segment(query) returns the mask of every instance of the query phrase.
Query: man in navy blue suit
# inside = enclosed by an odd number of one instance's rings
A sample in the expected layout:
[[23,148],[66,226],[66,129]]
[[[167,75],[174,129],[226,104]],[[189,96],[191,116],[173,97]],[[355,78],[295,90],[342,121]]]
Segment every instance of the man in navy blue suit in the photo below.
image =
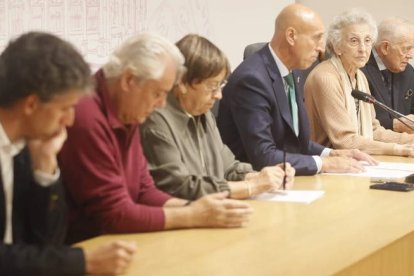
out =
[[283,9],[276,19],[275,32],[271,42],[260,50],[249,57],[235,69],[223,91],[223,98],[220,103],[218,120],[218,124],[223,140],[231,149],[239,160],[251,163],[257,171],[263,167],[283,162],[283,151],[287,152],[286,159],[295,168],[298,175],[310,175],[320,172],[359,172],[364,169],[356,160],[365,160],[372,164],[377,163],[370,156],[358,150],[334,150],[326,148],[309,140],[309,128],[307,116],[303,103],[303,84],[304,80],[300,72],[293,69],[307,69],[324,49],[324,27],[320,16],[310,9],[300,4],[291,4]]
[[[365,67],[362,69],[368,80],[371,94],[378,100],[390,107],[405,115],[412,120],[414,120],[414,72],[413,68],[408,61],[414,57],[414,29],[413,25],[403,19],[395,18],[387,18],[378,26],[378,38],[372,52],[369,60]],[[383,127],[399,132],[404,132],[413,133],[414,131],[393,117],[388,113],[375,105],[376,116]],[[404,118],[400,118],[407,124],[414,128],[414,124]]]

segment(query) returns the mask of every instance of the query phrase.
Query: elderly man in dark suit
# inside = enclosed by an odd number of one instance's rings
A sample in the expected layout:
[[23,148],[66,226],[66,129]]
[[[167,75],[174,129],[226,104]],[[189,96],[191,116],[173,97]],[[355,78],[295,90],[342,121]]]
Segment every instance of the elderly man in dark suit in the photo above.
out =
[[284,161],[284,151],[287,152],[286,159],[295,168],[298,175],[310,175],[319,172],[358,172],[363,170],[357,159],[375,163],[376,161],[366,154],[356,150],[334,150],[326,148],[309,140],[309,126],[303,103],[303,78],[299,72],[293,69],[306,69],[313,63],[324,48],[324,27],[320,16],[307,7],[299,4],[291,4],[283,9],[276,19],[274,35],[270,43],[241,63],[231,76],[223,92],[223,98],[220,103],[218,124],[223,140],[230,148],[239,160],[251,163],[257,171],[265,166],[273,165]]
[[112,274],[124,272],[130,262],[135,251],[135,245],[122,241],[102,245],[94,249],[73,248],[62,244],[66,233],[66,208],[56,156],[66,138],[66,127],[72,124],[74,120],[73,108],[79,98],[88,92],[92,85],[89,67],[78,52],[68,43],[50,34],[33,32],[23,35],[10,43],[0,56],[0,240],[0,275],[72,275],[97,274]]
[[[378,28],[378,39],[366,66],[362,69],[368,79],[371,93],[375,98],[388,106],[414,120],[414,71],[412,66],[408,63],[414,54],[414,29],[413,25],[403,19],[395,18],[388,18],[381,22]],[[403,117],[401,118],[409,127],[404,124],[376,105],[376,115],[382,126],[395,131],[413,133],[414,124]]]

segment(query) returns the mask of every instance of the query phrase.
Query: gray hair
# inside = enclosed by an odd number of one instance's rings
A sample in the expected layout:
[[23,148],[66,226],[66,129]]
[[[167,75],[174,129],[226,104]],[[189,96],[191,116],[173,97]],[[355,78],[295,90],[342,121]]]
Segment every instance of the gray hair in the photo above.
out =
[[385,19],[379,24],[378,29],[378,38],[377,43],[381,42],[385,40],[387,40],[391,42],[395,42],[400,38],[403,33],[407,33],[411,32],[414,33],[414,27],[412,23],[405,19],[397,17],[391,17]]
[[46,102],[52,100],[55,96],[64,94],[73,89],[77,89],[87,94],[93,85],[89,66],[73,45],[65,41],[54,35],[43,32],[28,32],[11,41],[0,55],[0,106],[5,107],[10,106],[29,95],[37,95],[41,101]]
[[175,45],[162,37],[151,33],[142,33],[127,40],[118,47],[111,55],[108,62],[103,66],[103,70],[107,78],[116,77],[120,76],[126,69],[130,69],[137,78],[141,80],[145,80],[152,79],[157,80],[162,77],[166,67],[165,58],[171,58],[177,63],[177,78],[184,72],[184,57]]
[[356,9],[352,9],[341,14],[335,17],[329,27],[327,35],[327,50],[329,54],[334,55],[334,47],[341,43],[343,39],[343,29],[348,26],[356,24],[357,25],[367,24],[371,30],[371,37],[374,43],[377,38],[377,27],[374,18],[368,13],[362,10]]

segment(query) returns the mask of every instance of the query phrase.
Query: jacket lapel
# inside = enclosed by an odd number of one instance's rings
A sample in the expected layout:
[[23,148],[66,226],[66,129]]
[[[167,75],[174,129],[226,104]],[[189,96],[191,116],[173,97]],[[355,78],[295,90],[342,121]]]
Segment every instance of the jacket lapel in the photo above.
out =
[[399,96],[400,97],[399,93],[397,93],[397,92],[402,90],[401,85],[402,84],[398,77],[399,74],[392,73],[392,80],[393,78],[392,85],[392,92],[393,102],[393,106],[388,106],[396,110],[404,110],[404,107],[399,108],[401,107],[399,105],[404,103],[404,101],[402,101],[400,102]]
[[293,133],[294,131],[292,119],[290,112],[289,104],[287,96],[285,90],[283,81],[281,75],[274,59],[267,45],[260,52],[264,61],[268,73],[273,82],[272,81],[272,86],[274,94],[276,99],[276,103],[279,108],[281,116],[291,129]]
[[375,88],[375,90],[379,92],[376,99],[387,105],[389,105],[387,98],[388,90],[383,80],[383,78],[380,70],[379,69],[375,59],[372,53],[366,67],[366,71],[370,79],[372,80],[371,83]]

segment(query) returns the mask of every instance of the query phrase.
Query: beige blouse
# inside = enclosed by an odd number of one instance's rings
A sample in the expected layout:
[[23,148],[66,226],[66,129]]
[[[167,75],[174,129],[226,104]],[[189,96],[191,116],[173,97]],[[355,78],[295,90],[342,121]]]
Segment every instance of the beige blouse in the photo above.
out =
[[[308,113],[310,124],[311,139],[325,146],[340,149],[359,149],[371,154],[396,155],[395,144],[414,143],[414,135],[394,132],[386,129],[381,126],[375,115],[375,110],[372,104],[359,101],[360,108],[357,116],[355,101],[351,95],[352,89],[347,75],[338,58],[333,57],[329,60],[323,62],[313,69],[309,75],[305,84],[305,105]],[[366,76],[358,69],[357,76],[358,90],[362,91],[366,93],[370,93]],[[366,126],[372,126],[372,131],[368,128]]]

